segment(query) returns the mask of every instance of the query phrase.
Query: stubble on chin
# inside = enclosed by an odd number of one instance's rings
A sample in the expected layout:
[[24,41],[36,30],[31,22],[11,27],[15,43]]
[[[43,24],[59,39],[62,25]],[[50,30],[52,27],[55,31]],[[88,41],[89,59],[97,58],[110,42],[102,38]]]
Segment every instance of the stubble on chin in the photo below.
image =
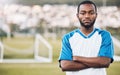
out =
[[83,22],[79,20],[82,27],[85,27],[87,29],[91,28],[93,26],[95,22],[95,19],[92,23],[88,24],[84,25],[86,24],[84,23]]

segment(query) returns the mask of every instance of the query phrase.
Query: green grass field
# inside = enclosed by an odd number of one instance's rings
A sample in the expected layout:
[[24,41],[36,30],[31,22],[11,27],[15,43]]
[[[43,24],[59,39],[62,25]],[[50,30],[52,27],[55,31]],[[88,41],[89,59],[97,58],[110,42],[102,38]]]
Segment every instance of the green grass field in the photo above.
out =
[[[58,63],[56,62],[54,63],[48,63],[50,64],[46,63],[42,64],[43,63],[39,64],[0,64],[0,75],[65,75],[65,73],[60,70],[58,66]],[[119,72],[120,68],[120,62],[115,62],[112,64],[111,65],[107,70],[108,75],[120,75],[120,70]]]
[[[61,44],[61,40],[59,39],[57,40],[48,40],[51,44],[53,47],[53,62],[51,63],[29,63],[23,64],[25,63],[13,63],[15,64],[11,63],[0,63],[0,75],[65,75],[65,72],[62,72],[59,67],[58,64],[58,58],[60,50]],[[120,70],[119,72],[120,68],[120,62],[114,62],[114,64],[113,62],[107,70],[108,75],[120,75]]]

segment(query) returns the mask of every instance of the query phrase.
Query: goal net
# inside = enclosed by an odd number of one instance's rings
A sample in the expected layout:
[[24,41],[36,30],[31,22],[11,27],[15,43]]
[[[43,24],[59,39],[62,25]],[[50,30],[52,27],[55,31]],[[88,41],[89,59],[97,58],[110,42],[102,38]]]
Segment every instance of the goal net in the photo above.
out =
[[36,36],[24,35],[20,36],[22,35],[17,36],[19,35],[12,37],[14,38],[8,39],[4,39],[2,43],[0,43],[0,62],[7,63],[34,63],[39,62],[37,63],[42,62],[52,62],[52,48],[50,44],[39,34],[36,34]]

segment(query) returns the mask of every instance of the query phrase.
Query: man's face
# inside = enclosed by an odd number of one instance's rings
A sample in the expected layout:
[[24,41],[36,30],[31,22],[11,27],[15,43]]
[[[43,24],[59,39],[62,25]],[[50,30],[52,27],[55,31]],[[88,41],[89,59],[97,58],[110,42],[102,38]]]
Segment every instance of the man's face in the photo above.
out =
[[81,6],[80,4],[79,11],[77,14],[77,16],[81,24],[81,26],[86,27],[84,28],[89,28],[93,26],[96,19],[97,15],[94,5],[90,4],[82,4]]

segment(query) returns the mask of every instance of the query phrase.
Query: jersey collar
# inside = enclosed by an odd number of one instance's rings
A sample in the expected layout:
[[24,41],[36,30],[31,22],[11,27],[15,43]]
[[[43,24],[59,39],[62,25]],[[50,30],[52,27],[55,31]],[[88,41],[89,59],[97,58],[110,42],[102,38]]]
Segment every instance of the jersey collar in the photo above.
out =
[[83,34],[79,28],[78,27],[77,31],[82,37],[87,39],[88,38],[89,38],[95,33],[97,29],[95,27],[94,29],[88,36],[84,35],[84,32]]

